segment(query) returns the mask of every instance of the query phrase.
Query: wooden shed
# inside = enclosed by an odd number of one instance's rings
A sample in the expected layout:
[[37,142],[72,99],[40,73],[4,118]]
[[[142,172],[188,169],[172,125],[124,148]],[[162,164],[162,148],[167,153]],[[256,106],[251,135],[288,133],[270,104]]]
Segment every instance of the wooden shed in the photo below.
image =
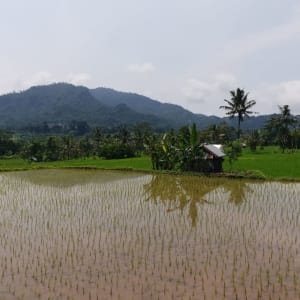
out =
[[222,172],[222,164],[226,155],[222,150],[214,145],[210,144],[203,144],[202,147],[204,154],[204,158],[207,162],[208,164],[209,172]]

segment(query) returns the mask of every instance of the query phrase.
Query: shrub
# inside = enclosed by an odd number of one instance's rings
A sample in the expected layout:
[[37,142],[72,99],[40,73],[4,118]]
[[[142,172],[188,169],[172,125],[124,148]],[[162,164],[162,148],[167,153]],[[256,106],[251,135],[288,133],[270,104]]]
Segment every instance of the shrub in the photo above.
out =
[[135,152],[133,147],[131,145],[118,143],[114,143],[112,144],[105,144],[100,146],[99,151],[99,156],[106,159],[116,159],[133,157],[135,156]]

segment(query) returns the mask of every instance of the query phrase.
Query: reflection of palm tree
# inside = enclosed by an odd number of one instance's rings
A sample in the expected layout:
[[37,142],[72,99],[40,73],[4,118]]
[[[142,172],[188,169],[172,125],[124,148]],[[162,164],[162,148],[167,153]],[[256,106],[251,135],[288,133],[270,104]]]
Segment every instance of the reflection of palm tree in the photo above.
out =
[[161,203],[167,207],[167,211],[170,212],[178,210],[182,211],[187,208],[189,217],[191,218],[192,226],[196,226],[198,215],[198,205],[211,204],[215,204],[217,203],[206,199],[208,194],[217,188],[221,187],[230,192],[229,202],[239,205],[246,199],[247,192],[251,191],[246,181],[238,180],[231,180],[223,178],[211,178],[207,177],[185,176],[159,175],[154,175],[149,183],[144,186],[145,192],[147,196],[147,201],[152,201],[155,203]]
[[205,195],[215,189],[222,184],[222,179],[202,178],[190,176],[181,176],[159,175],[152,176],[151,182],[145,185],[145,191],[148,196],[147,201],[151,200],[156,203],[160,201],[164,204],[168,206],[167,211],[169,212],[177,210],[183,211],[188,206],[188,214],[192,221],[192,226],[196,225],[198,215],[197,210],[197,204],[209,204],[210,202],[205,199]]
[[242,204],[245,200],[246,198],[246,194],[252,191],[248,185],[246,181],[242,180],[237,180],[233,179],[235,180],[226,180],[228,181],[224,182],[223,187],[230,192],[230,197],[229,201],[234,204],[238,205]]

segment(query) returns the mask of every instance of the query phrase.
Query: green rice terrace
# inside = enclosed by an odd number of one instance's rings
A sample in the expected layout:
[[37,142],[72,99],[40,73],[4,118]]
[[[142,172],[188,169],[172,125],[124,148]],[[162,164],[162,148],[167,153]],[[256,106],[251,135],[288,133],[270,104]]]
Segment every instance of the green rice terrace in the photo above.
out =
[[225,160],[224,166],[224,170],[235,170],[242,171],[255,170],[260,172],[268,178],[279,179],[300,179],[300,149],[294,151],[282,153],[278,147],[270,146],[263,149],[259,149],[258,148],[256,152],[252,152],[248,149],[243,149],[243,153],[241,157],[237,158],[239,159],[233,163],[232,167],[228,164],[228,160]]
[[53,169],[1,173],[0,207],[1,211],[0,232],[0,299],[178,299],[300,299],[300,241],[299,236],[300,184],[220,178],[97,170],[59,170]]

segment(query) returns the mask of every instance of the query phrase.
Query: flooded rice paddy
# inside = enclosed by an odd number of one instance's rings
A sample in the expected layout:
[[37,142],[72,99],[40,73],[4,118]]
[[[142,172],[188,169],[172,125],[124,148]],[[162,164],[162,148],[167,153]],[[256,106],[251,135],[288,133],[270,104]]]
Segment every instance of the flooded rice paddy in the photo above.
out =
[[131,174],[118,172],[55,170],[43,170],[0,174],[0,299],[204,299],[300,299],[300,183],[258,182],[184,176]]

